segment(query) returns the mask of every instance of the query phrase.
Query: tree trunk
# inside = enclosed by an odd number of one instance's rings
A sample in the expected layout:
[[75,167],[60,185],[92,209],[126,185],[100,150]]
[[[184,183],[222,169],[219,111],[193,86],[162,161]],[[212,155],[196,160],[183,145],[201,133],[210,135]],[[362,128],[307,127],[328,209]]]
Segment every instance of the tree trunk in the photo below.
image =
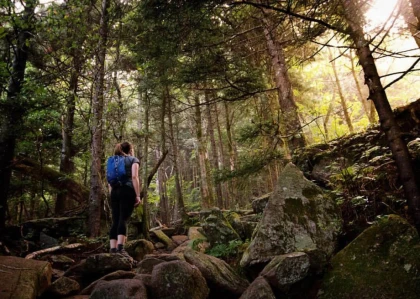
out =
[[367,84],[369,89],[369,98],[373,100],[378,114],[382,130],[385,132],[389,145],[397,166],[400,179],[403,185],[409,208],[409,211],[413,218],[417,229],[420,230],[420,194],[412,164],[412,161],[405,143],[402,138],[400,129],[397,124],[386,94],[381,82],[369,44],[365,37],[361,23],[357,18],[358,13],[357,8],[352,0],[340,0],[344,8],[345,17],[349,26],[349,34],[353,41],[357,49],[357,55],[365,75],[365,84]]
[[196,126],[197,148],[198,160],[200,179],[200,187],[202,202],[204,208],[208,208],[214,206],[214,200],[211,181],[209,175],[209,164],[206,150],[205,145],[205,141],[203,136],[201,112],[199,96],[195,96],[195,118]]
[[[214,170],[219,170],[219,158],[215,139],[214,130],[214,125],[211,108],[212,106],[211,104],[207,104],[206,107],[207,115],[208,131],[208,135],[210,139],[210,143],[212,156],[211,163]],[[223,201],[221,183],[219,182],[215,182],[216,199],[217,205],[219,208],[223,208]],[[206,102],[209,102],[208,95],[207,91],[206,94]]]
[[364,99],[359,81],[358,77],[356,73],[353,57],[353,52],[351,49],[349,52],[349,57],[351,65],[351,69],[352,75],[356,85],[357,93],[360,102],[362,103],[364,111],[368,119],[370,124],[374,124],[376,121],[374,116],[375,115],[371,113],[371,108],[373,104],[372,102]]
[[288,148],[292,153],[295,149],[306,146],[306,142],[302,131],[296,105],[293,94],[293,91],[288,72],[286,61],[282,44],[277,40],[276,31],[276,24],[271,19],[271,13],[267,10],[263,10],[263,16],[262,21],[264,34],[271,59],[271,65],[274,72],[274,79],[278,93],[279,104],[282,115],[282,119],[283,135],[287,136],[286,143]]
[[[170,221],[169,204],[168,199],[166,195],[166,176],[163,168],[159,168],[158,173],[158,186],[160,201],[159,205],[160,207],[160,214],[162,223],[169,226]],[[165,118],[167,107],[168,99],[168,95],[166,89],[162,94],[161,117],[161,137],[160,144],[161,142],[160,150],[156,150],[156,161],[158,161],[162,153],[166,151],[166,135]]]
[[[73,60],[73,69],[71,73],[69,85],[69,93],[66,99],[65,115],[63,116],[62,133],[62,145],[60,161],[60,172],[70,175],[74,173],[75,167],[72,159],[74,155],[72,140],[74,125],[74,117],[76,105],[76,99],[78,87],[78,80],[82,65],[79,55],[82,55],[78,51],[74,51]],[[68,193],[58,192],[55,205],[55,214],[60,214],[65,211],[72,208],[71,203],[69,199],[70,195]]]
[[98,51],[96,59],[95,93],[92,101],[93,116],[91,128],[92,140],[91,151],[92,149],[91,176],[91,184],[89,206],[89,233],[90,237],[95,237],[99,236],[100,230],[101,211],[103,200],[103,194],[102,169],[101,165],[103,153],[102,145],[104,100],[104,91],[105,63],[108,34],[110,0],[103,0],[102,5],[98,46]]
[[[225,157],[226,157],[224,153],[224,147],[221,130],[220,123],[218,115],[219,115],[217,104],[216,103],[215,110],[216,124],[218,135],[218,145],[221,161],[220,161],[222,165],[223,168],[226,168],[228,164]],[[227,209],[229,207],[230,195],[229,195],[226,182],[225,182],[223,183],[222,184],[222,188],[223,208]]]
[[7,197],[10,185],[11,175],[11,163],[13,159],[16,142],[17,137],[20,135],[20,126],[23,121],[23,117],[26,111],[24,100],[19,96],[23,85],[24,77],[28,55],[28,41],[31,35],[32,25],[35,20],[32,19],[37,2],[32,0],[27,0],[25,8],[22,17],[17,23],[13,24],[14,30],[17,34],[17,44],[12,47],[15,55],[12,64],[10,77],[7,90],[7,96],[5,101],[0,104],[0,190],[0,231],[5,227],[7,207]]
[[348,127],[350,132],[353,133],[354,131],[351,119],[349,114],[347,105],[346,100],[343,93],[339,76],[338,75],[334,59],[330,49],[329,50],[329,59],[331,62],[332,67],[335,81],[336,83],[337,89],[339,96],[344,116],[345,121]]
[[149,120],[150,104],[150,100],[146,92],[145,97],[144,120],[144,132],[145,130],[144,139],[144,147],[143,152],[144,154],[142,159],[143,161],[143,188],[141,192],[143,193],[143,208],[142,223],[143,235],[145,239],[150,240],[149,230],[150,228],[150,218],[148,200],[148,179],[147,175],[148,171],[148,159],[149,137]]
[[[237,153],[236,153],[234,141],[232,135],[232,123],[230,117],[230,113],[228,104],[224,101],[225,115],[226,127],[227,139],[227,143],[229,155],[229,162],[230,170],[233,171],[235,170],[237,158]],[[229,192],[232,197],[233,197],[229,204],[231,208],[233,203],[233,201],[237,202],[237,197],[238,191],[236,186],[237,184],[235,177],[230,181],[229,186]]]
[[172,148],[173,160],[175,176],[176,198],[177,198],[176,202],[177,210],[183,221],[187,221],[188,217],[185,210],[184,201],[182,192],[181,179],[180,170],[178,160],[179,155],[178,152],[178,145],[177,138],[175,137],[173,121],[172,116],[172,101],[171,97],[168,97],[168,116],[170,132],[170,136]]
[[334,92],[330,103],[326,114],[324,119],[323,124],[325,135],[325,144],[329,139],[328,122],[332,111],[334,106],[335,98],[335,90]]

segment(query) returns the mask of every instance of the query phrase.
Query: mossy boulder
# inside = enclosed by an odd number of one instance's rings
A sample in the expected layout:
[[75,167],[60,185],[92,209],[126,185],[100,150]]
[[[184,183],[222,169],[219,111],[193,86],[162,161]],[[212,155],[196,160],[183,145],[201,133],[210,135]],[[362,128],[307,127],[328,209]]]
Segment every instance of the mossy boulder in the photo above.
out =
[[80,286],[78,282],[74,280],[67,277],[60,277],[60,278],[53,282],[47,292],[49,297],[53,298],[57,298],[69,296],[73,294],[75,294],[80,290]]
[[183,299],[187,298],[192,299],[200,299],[207,298],[209,291],[206,281],[198,269],[184,261],[173,261],[161,263],[155,266],[152,273],[149,287],[150,293],[152,298],[169,299]]
[[135,240],[127,242],[125,246],[125,250],[129,253],[129,255],[133,257],[133,259],[137,261],[141,261],[144,257],[144,256],[153,252],[154,248],[154,247],[153,243],[147,240],[143,239],[137,239],[139,240]]
[[276,256],[294,252],[304,252],[317,249],[327,257],[331,256],[336,249],[337,237],[341,227],[341,220],[334,202],[317,186],[305,178],[300,170],[290,162],[279,176],[278,183],[264,211],[262,219],[258,225],[254,236],[241,261],[241,267],[265,264]]
[[395,215],[385,217],[366,230],[331,260],[332,269],[325,275],[319,297],[323,299],[348,298],[366,298],[373,299],[377,298],[410,299],[419,298],[420,290],[420,241],[417,231],[404,219]]
[[239,235],[225,217],[221,211],[217,208],[211,208],[213,209],[202,211],[200,213],[200,219],[202,226],[202,230],[204,234],[207,238],[209,242],[212,247],[219,244],[229,244],[230,241],[237,240],[241,239]]
[[237,298],[244,292],[249,285],[249,282],[241,277],[224,261],[215,257],[204,254],[191,249],[189,249],[184,252],[184,256],[187,262],[198,268],[206,280],[210,290],[210,298]]

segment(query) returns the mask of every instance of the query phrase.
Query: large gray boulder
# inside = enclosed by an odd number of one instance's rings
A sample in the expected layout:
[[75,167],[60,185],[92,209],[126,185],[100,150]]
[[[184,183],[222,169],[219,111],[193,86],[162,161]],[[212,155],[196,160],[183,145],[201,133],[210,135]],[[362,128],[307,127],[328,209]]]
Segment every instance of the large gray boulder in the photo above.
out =
[[153,268],[149,288],[152,298],[167,299],[183,299],[187,298],[192,299],[202,299],[207,298],[209,291],[206,281],[198,269],[184,261],[173,261],[169,262],[165,262],[157,265]]
[[382,219],[376,224],[367,229],[345,248],[332,258],[331,263],[332,268],[323,279],[323,285],[318,295],[322,299],[333,299],[338,298],[345,299],[356,298],[377,299],[381,298],[406,299],[419,298],[420,290],[420,239],[416,230],[404,219],[395,215],[391,215]]
[[305,178],[300,170],[294,164],[288,163],[279,178],[278,184],[269,200],[255,234],[240,263],[243,268],[254,265],[267,263],[276,256],[294,252],[317,251],[323,253],[327,258],[332,255],[336,247],[337,236],[341,227],[341,220],[334,202],[317,186]]
[[204,254],[188,248],[184,253],[185,260],[198,268],[206,280],[211,292],[211,296],[214,298],[220,297],[232,298],[239,297],[246,289],[249,285],[248,281],[240,277],[226,262],[215,257]]
[[200,212],[200,219],[202,227],[202,230],[209,242],[212,247],[219,244],[229,244],[230,241],[237,240],[241,239],[239,235],[225,217],[220,209],[216,208],[213,208],[209,210],[205,210]]

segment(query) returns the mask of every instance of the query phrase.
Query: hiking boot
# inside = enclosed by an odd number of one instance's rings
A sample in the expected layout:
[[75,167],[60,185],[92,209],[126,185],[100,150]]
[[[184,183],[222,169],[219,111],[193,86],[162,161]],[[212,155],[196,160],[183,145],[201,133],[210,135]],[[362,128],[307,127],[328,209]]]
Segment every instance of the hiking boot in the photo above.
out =
[[117,248],[111,248],[109,251],[110,254],[114,254],[117,253]]

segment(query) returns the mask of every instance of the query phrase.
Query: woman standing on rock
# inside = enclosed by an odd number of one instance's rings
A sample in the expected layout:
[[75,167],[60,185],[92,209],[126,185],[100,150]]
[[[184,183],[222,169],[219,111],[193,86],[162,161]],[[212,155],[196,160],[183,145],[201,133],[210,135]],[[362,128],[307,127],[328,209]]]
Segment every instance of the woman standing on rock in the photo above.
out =
[[114,155],[108,159],[107,168],[107,176],[111,198],[112,224],[110,231],[110,253],[118,253],[129,256],[124,249],[124,244],[126,243],[127,225],[127,221],[131,215],[135,207],[142,203],[140,196],[141,185],[138,174],[140,163],[139,159],[134,156],[134,150],[132,145],[128,142],[124,142],[116,145]]

